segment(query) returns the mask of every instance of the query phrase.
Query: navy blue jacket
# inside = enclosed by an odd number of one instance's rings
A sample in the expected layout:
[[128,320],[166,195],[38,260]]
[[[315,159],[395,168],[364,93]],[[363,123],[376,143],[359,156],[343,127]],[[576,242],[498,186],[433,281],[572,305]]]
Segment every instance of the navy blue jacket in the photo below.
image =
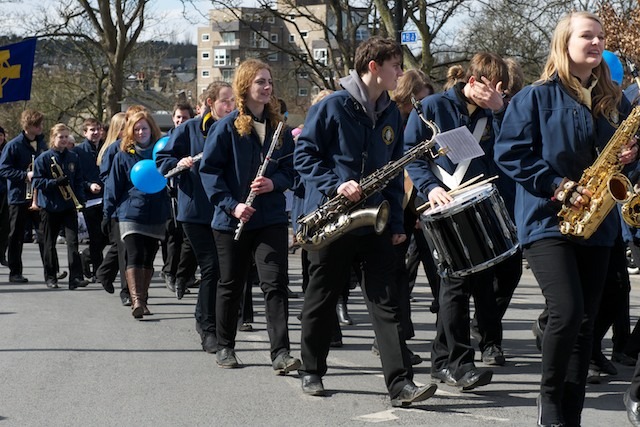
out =
[[103,217],[112,217],[115,213],[119,222],[133,222],[145,224],[158,224],[165,223],[169,216],[169,200],[166,190],[153,194],[146,194],[134,187],[130,178],[130,171],[135,164],[143,158],[138,155],[127,152],[118,151],[114,158],[109,175],[105,184],[104,191]]
[[[495,158],[498,165],[507,175],[517,182],[515,208],[515,216],[519,242],[524,245],[549,237],[562,237],[557,215],[561,207],[560,202],[550,200],[554,194],[553,184],[558,185],[565,176],[578,182],[586,168],[593,164],[599,151],[605,146],[616,130],[606,117],[595,118],[587,106],[581,103],[568,92],[558,79],[528,86],[515,95],[508,106],[495,147]],[[619,231],[619,221],[613,210],[588,240],[569,237],[580,244],[590,245],[611,246]],[[623,97],[619,122],[629,113],[629,104]]]
[[82,183],[87,199],[91,199],[102,198],[103,190],[95,194],[90,191],[90,185],[94,183],[99,184],[102,188],[103,184],[100,178],[100,170],[96,162],[97,156],[99,149],[86,138],[81,144],[75,146],[72,150],[74,152],[78,155],[81,166],[82,176]]
[[85,204],[85,196],[82,181],[82,170],[78,155],[72,151],[66,150],[59,152],[52,149],[46,151],[36,158],[34,165],[33,187],[38,190],[37,195],[37,203],[39,207],[49,212],[63,212],[71,209],[75,210],[75,205],[72,199],[64,200],[51,170],[52,161],[52,157],[55,157],[56,161],[62,169],[64,175],[68,177],[70,186],[76,197],[81,204]]
[[[159,170],[163,175],[176,166],[179,160],[188,156],[194,156],[204,151],[206,134],[211,131],[211,122],[204,131],[202,117],[196,117],[185,122],[171,133],[165,148],[157,152],[156,161]],[[213,217],[213,208],[204,190],[200,177],[199,163],[177,176],[178,186],[178,206],[177,221],[201,224],[210,224]]]
[[31,203],[25,199],[27,169],[35,157],[47,150],[42,134],[36,138],[38,149],[34,150],[23,132],[7,143],[0,157],[0,177],[7,179],[8,193],[8,204],[15,205]]
[[[214,206],[214,213],[211,225],[213,229],[223,231],[234,231],[239,221],[232,214],[237,204],[245,202],[250,192],[250,186],[269,148],[274,130],[267,124],[265,140],[263,145],[254,130],[249,135],[241,137],[234,128],[234,122],[238,115],[236,110],[224,118],[218,121],[206,138],[203,158],[200,165],[201,180],[208,198]],[[257,210],[245,226],[246,230],[257,229],[271,225],[288,224],[284,191],[292,186],[294,173],[292,163],[293,139],[290,132],[282,131],[280,135],[281,144],[274,150],[264,176],[272,180],[274,185],[274,191],[256,196],[252,206]]]
[[116,154],[120,151],[121,140],[118,139],[105,149],[99,168],[99,178],[102,183],[106,183],[106,181],[110,172],[112,164]]
[[[300,214],[308,214],[336,195],[339,185],[350,180],[359,181],[390,162],[403,156],[402,135],[402,119],[395,103],[391,102],[377,119],[376,123],[364,112],[361,105],[345,90],[340,90],[328,96],[321,102],[311,107],[305,121],[305,125],[296,143],[294,164],[304,190],[296,189],[296,195],[303,198]],[[404,234],[402,201],[403,193],[402,174],[398,174],[384,189],[365,200],[361,207],[377,206],[385,199],[390,203],[390,229],[392,234]],[[353,233],[358,234],[374,232],[372,227],[366,227]]]
[[[490,110],[477,107],[470,116],[466,101],[459,96],[465,83],[459,83],[456,87],[452,88],[445,92],[428,96],[422,102],[422,112],[425,118],[436,123],[442,132],[465,126],[473,133],[478,122],[482,118],[487,118],[486,123],[479,143],[485,154],[471,161],[461,182],[463,182],[482,174],[487,178],[499,173],[493,159],[493,147],[496,133],[500,126],[503,116],[503,112],[493,114]],[[412,181],[421,194],[427,198],[430,191],[439,186],[445,189],[450,189],[435,176],[432,168],[436,167],[433,163],[439,166],[450,174],[455,171],[456,165],[445,155],[441,155],[434,160],[422,158],[411,163],[406,168]],[[405,149],[409,150],[424,140],[432,138],[432,132],[422,121],[416,112],[412,110],[405,129]],[[515,183],[503,175],[496,184],[512,217],[515,191]]]

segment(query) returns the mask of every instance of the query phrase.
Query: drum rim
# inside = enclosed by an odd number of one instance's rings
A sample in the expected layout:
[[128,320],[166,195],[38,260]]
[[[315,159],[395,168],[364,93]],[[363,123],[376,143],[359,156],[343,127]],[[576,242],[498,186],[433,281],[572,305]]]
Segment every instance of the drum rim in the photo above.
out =
[[455,278],[465,277],[472,274],[485,270],[503,261],[513,255],[518,251],[520,245],[516,242],[513,247],[507,251],[497,257],[474,266],[463,270],[451,271],[449,265],[445,270],[447,276]]
[[[440,206],[426,211],[421,214],[421,218],[425,218],[425,221],[430,221],[431,218],[436,219],[452,216],[468,208],[471,201],[474,204],[480,201],[491,198],[494,194],[499,193],[496,186],[491,183],[487,183],[482,186],[469,191],[478,191],[478,194],[475,195],[466,200],[462,203],[452,206],[451,202],[447,205]],[[441,209],[437,212],[430,212],[436,209]],[[490,191],[484,191],[488,189]],[[481,192],[478,190],[484,190]],[[460,194],[464,195],[465,193]]]

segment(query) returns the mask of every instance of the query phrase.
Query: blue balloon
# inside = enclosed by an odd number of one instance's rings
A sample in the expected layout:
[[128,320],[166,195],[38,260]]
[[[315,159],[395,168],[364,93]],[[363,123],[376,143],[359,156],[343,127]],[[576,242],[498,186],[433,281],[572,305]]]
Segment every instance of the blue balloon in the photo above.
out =
[[163,149],[164,149],[167,144],[169,140],[169,136],[164,136],[159,139],[155,144],[152,151],[152,157],[155,162],[157,154],[157,153]]
[[622,85],[624,73],[622,64],[618,57],[612,51],[605,50],[603,53],[603,59],[607,64],[609,68],[612,80],[618,84],[618,85]]
[[167,183],[166,178],[158,171],[154,160],[146,159],[138,162],[133,166],[130,172],[130,177],[133,184],[138,190],[148,194],[153,194],[163,190]]

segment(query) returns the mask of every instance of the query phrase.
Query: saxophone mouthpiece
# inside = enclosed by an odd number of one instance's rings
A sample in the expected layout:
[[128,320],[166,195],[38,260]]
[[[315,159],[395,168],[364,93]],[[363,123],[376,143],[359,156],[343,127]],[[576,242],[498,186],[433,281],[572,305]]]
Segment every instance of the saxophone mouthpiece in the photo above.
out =
[[413,106],[414,110],[415,108],[418,113],[421,113],[422,107],[421,102],[414,97],[412,95],[411,100],[411,102]]

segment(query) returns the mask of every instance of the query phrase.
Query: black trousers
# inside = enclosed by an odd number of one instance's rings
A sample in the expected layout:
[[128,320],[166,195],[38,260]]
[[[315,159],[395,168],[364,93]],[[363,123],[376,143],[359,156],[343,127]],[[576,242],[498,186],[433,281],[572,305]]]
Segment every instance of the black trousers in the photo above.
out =
[[[448,368],[455,379],[459,379],[468,371],[474,367],[474,350],[470,343],[470,297],[474,295],[474,301],[482,300],[488,304],[493,298],[492,288],[493,284],[493,272],[491,268],[461,278],[443,277],[441,284],[439,296],[439,309],[436,322],[436,336],[432,345],[432,371],[437,371]],[[486,328],[482,314],[478,312],[478,322]]]
[[82,270],[78,248],[78,219],[76,210],[73,208],[60,212],[50,212],[43,209],[40,212],[40,224],[44,240],[44,248],[43,259],[45,275],[45,280],[56,279],[59,268],[56,248],[57,238],[61,229],[64,229],[66,241],[69,272],[69,284],[75,280],[82,280]]
[[8,245],[9,239],[10,228],[9,213],[9,208],[7,196],[6,192],[0,195],[0,260],[6,260],[6,253]]
[[120,295],[129,294],[129,290],[127,284],[125,272],[126,268],[126,251],[124,247],[124,243],[121,239],[118,221],[112,218],[111,221],[111,233],[109,237],[110,244],[102,262],[96,272],[97,279],[102,283],[106,282],[110,283],[114,282],[119,271],[120,275],[121,290]]
[[347,234],[323,249],[316,251],[308,250],[309,268],[309,282],[305,295],[302,313],[301,351],[303,362],[300,374],[316,374],[322,376],[327,372],[327,359],[334,326],[337,322],[336,304],[352,267],[352,262],[356,257],[362,261],[363,273],[362,289],[367,307],[370,314],[378,345],[385,381],[389,394],[393,397],[397,396],[405,385],[412,381],[413,373],[408,351],[404,338],[405,334],[401,326],[395,282],[395,251],[391,243],[391,237],[388,231],[380,235],[373,234],[359,235]]
[[255,262],[261,287],[265,301],[265,314],[270,342],[271,359],[274,360],[279,354],[291,350],[288,331],[288,296],[287,292],[288,276],[288,228],[286,224],[268,226],[255,230],[244,230],[238,242],[234,240],[234,232],[213,230],[220,266],[220,279],[218,283],[216,306],[216,323],[218,344],[222,347],[235,348],[235,342],[239,310],[244,288],[252,258]]
[[25,223],[27,217],[31,218],[35,227],[41,257],[44,265],[43,250],[43,244],[44,240],[39,226],[40,220],[39,212],[28,210],[30,204],[25,203],[23,204],[9,205],[9,217],[10,229],[7,256],[8,266],[10,270],[10,275],[21,275],[23,271],[22,253]]
[[422,263],[424,271],[429,283],[433,298],[433,302],[431,312],[437,312],[439,303],[439,292],[441,280],[436,263],[433,257],[433,252],[425,235],[423,229],[415,229],[409,234],[407,234],[407,240],[413,238],[413,246],[410,241],[410,246],[406,260],[407,269],[409,274],[409,280],[410,292],[413,289],[417,276],[419,264]]
[[492,267],[492,270],[494,274],[492,287],[480,295],[474,294],[475,311],[472,323],[479,331],[481,338],[479,345],[481,351],[492,345],[502,346],[503,329],[502,328],[502,319],[508,307],[514,292],[520,280],[522,273],[522,253],[519,249],[515,254]]
[[579,245],[563,238],[548,238],[534,242],[524,248],[524,254],[547,302],[548,318],[542,341],[542,374],[540,390],[540,401],[548,418],[542,421],[548,424],[564,421],[568,426],[580,425],[581,412],[584,404],[586,380],[593,341],[593,326],[606,276],[611,248]]
[[102,205],[98,205],[86,208],[82,211],[89,236],[89,253],[94,275],[103,260],[103,250],[107,243],[107,239],[104,235],[101,229],[101,221],[103,216]]
[[220,277],[220,271],[217,252],[213,233],[209,224],[183,223],[182,227],[186,236],[189,240],[197,261],[200,266],[201,278],[195,312],[195,318],[204,331],[216,333],[216,313],[215,309],[216,303],[217,284]]
[[626,260],[626,247],[620,235],[612,248],[607,271],[607,276],[594,325],[592,359],[602,353],[601,342],[609,328],[613,326],[613,335],[612,339],[614,352],[623,352],[630,337],[629,295],[631,287]]

